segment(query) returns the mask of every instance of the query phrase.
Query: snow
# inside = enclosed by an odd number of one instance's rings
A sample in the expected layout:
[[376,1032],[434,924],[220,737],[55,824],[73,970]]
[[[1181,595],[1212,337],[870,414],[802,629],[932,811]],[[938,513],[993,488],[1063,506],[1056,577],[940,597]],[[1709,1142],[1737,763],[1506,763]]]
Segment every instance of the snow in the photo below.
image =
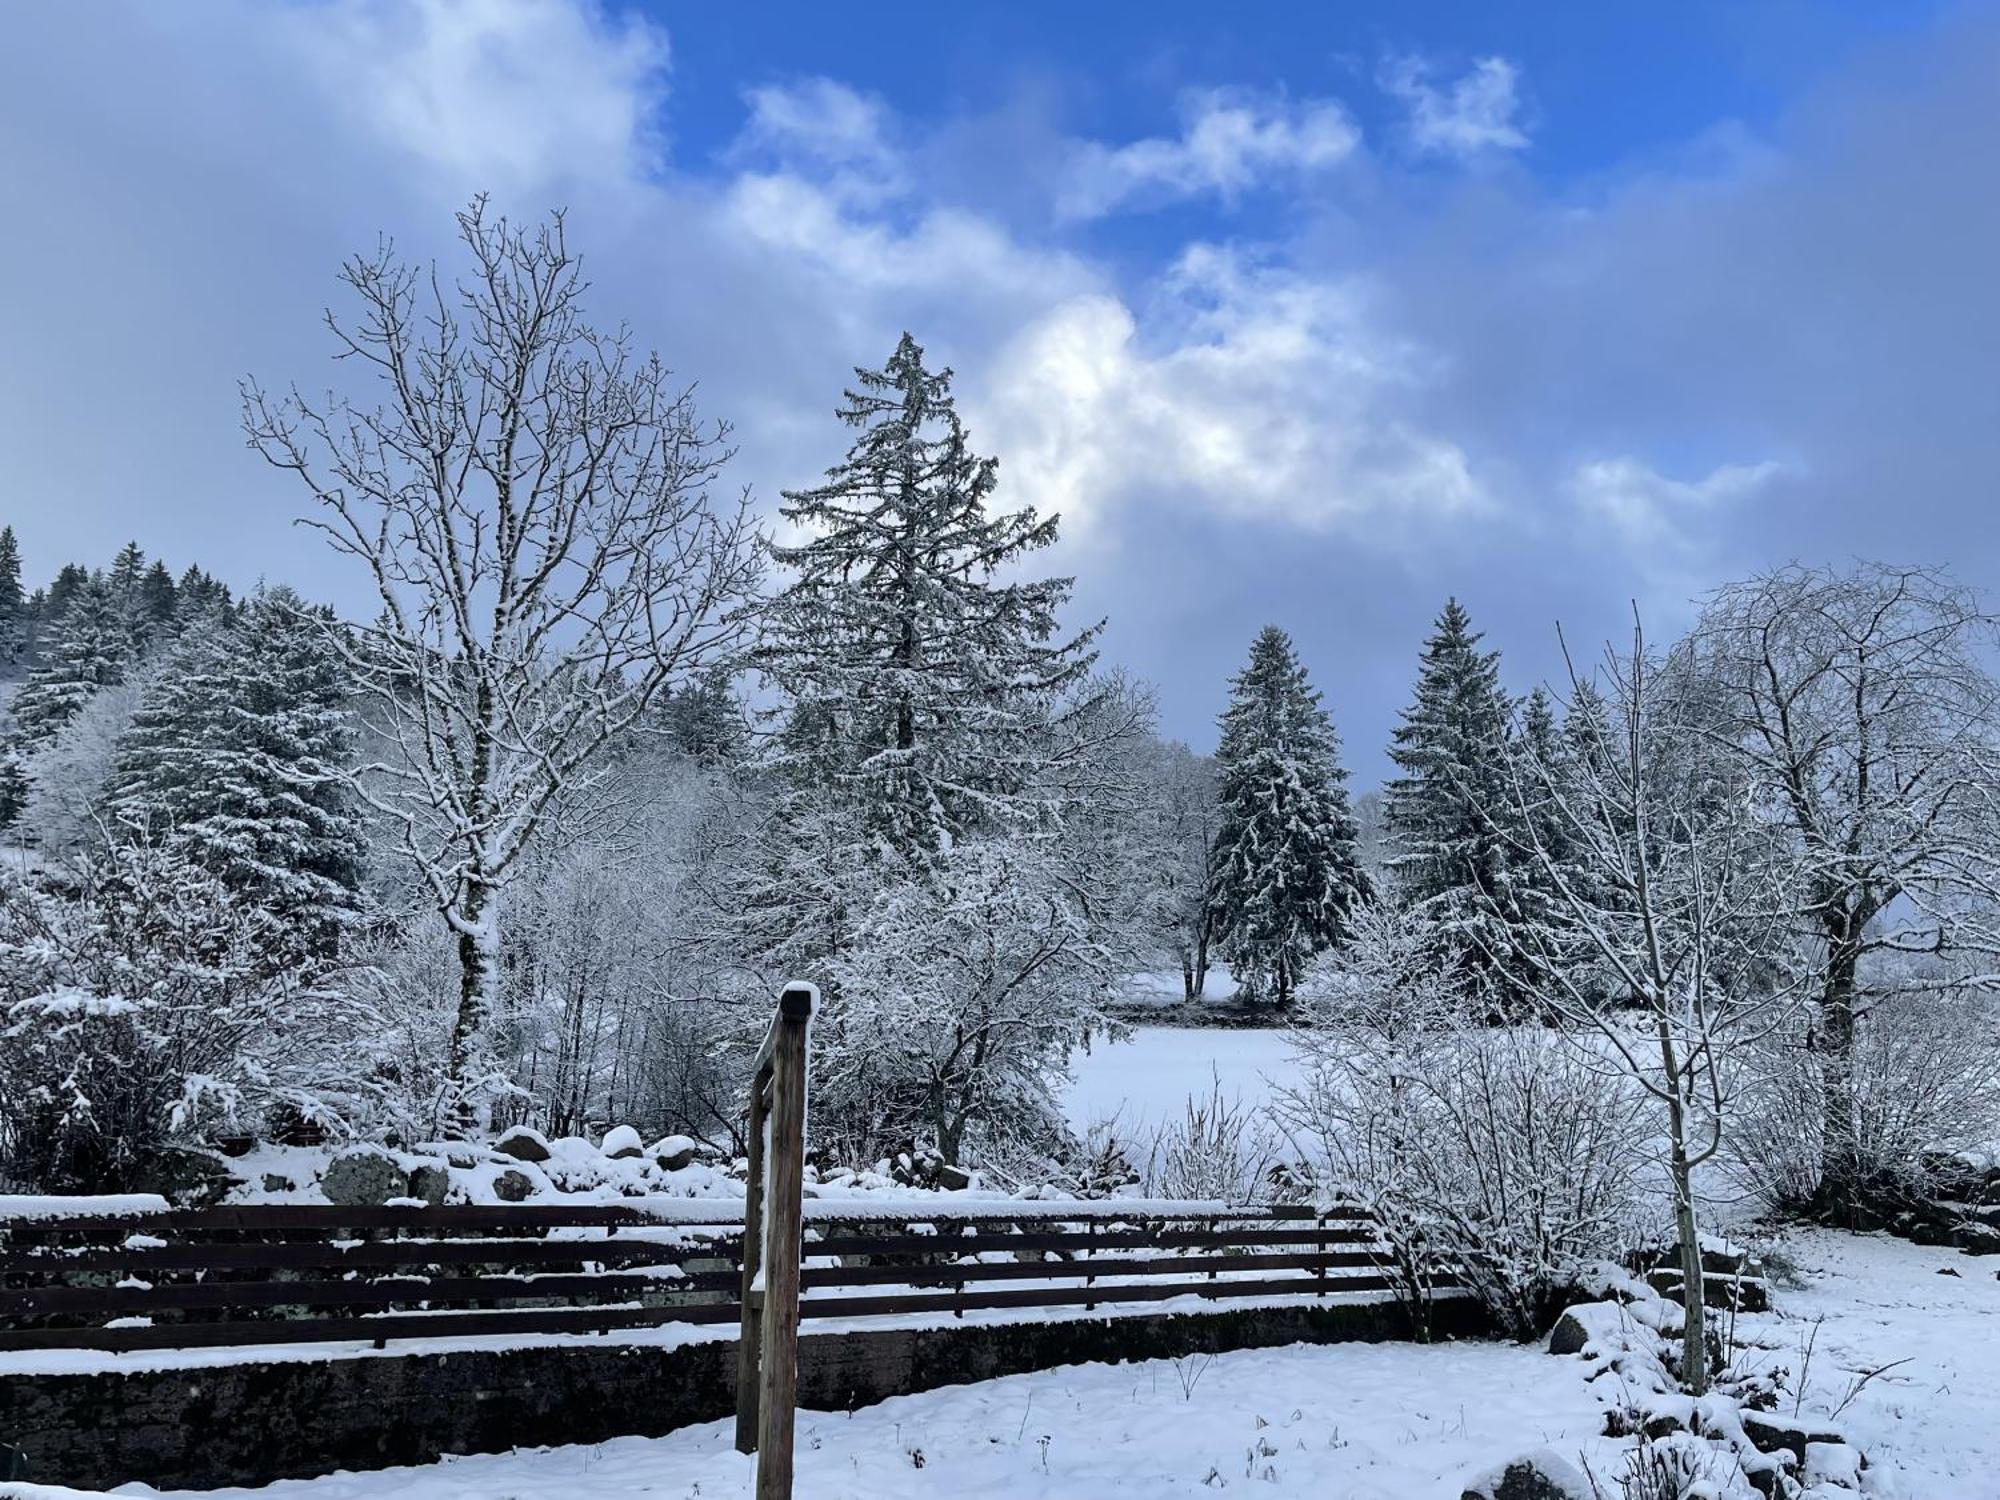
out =
[[1140,1026],[1114,1041],[1099,1037],[1071,1056],[1073,1079],[1065,1100],[1066,1118],[1079,1131],[1101,1121],[1116,1120],[1115,1134],[1126,1143],[1149,1140],[1154,1130],[1183,1117],[1189,1099],[1206,1100],[1219,1085],[1224,1098],[1257,1108],[1269,1102],[1275,1089],[1297,1076],[1290,1032],[1280,1029]]
[[[1576,1363],[1526,1348],[1480,1344],[1433,1346],[1352,1344],[1251,1351],[1122,1365],[1073,1366],[898,1398],[849,1414],[800,1413],[795,1493],[811,1500],[1054,1500],[1069,1496],[1194,1497],[1252,1482],[1258,1495],[1394,1500],[1456,1495],[1464,1479],[1523,1449],[1545,1447],[1603,1470],[1614,1446],[1596,1437],[1603,1413]],[[596,1445],[454,1459],[443,1464],[207,1493],[301,1500],[458,1500],[500,1495],[515,1500],[614,1500],[749,1497],[755,1462],[732,1451],[733,1423],[719,1420],[656,1439],[624,1438]]]
[[165,1198],[154,1194],[134,1193],[115,1195],[67,1196],[61,1195],[0,1195],[0,1223],[82,1215],[137,1215],[167,1212],[171,1207]]
[[[1970,1257],[1949,1249],[1920,1247],[1883,1235],[1854,1235],[1828,1230],[1791,1231],[1778,1242],[1778,1252],[1800,1266],[1804,1287],[1774,1286],[1775,1313],[1745,1320],[1778,1347],[1763,1352],[1763,1361],[1799,1369],[1809,1339],[1812,1352],[1801,1416],[1828,1419],[1866,1372],[1908,1360],[1866,1381],[1836,1421],[1869,1457],[1873,1483],[1888,1475],[1911,1500],[1948,1496],[1979,1500],[2000,1498],[2000,1285],[1993,1260]],[[1789,1398],[1778,1411],[1791,1416]]]

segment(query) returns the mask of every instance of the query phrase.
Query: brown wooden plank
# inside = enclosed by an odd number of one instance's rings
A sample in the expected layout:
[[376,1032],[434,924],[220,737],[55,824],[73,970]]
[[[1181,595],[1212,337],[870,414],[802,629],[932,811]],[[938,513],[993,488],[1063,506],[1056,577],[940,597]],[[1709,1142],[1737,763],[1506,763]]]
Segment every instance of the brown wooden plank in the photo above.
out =
[[1308,1220],[1293,1228],[1193,1230],[1119,1230],[1001,1233],[962,1235],[838,1235],[805,1242],[807,1255],[943,1255],[994,1250],[1080,1251],[1091,1248],[1197,1248],[1268,1244],[1317,1244],[1372,1244],[1378,1237],[1373,1225],[1330,1224],[1324,1233]]
[[116,1316],[173,1310],[290,1307],[383,1307],[416,1303],[447,1304],[553,1298],[629,1300],[645,1294],[708,1291],[734,1292],[737,1278],[734,1271],[696,1273],[674,1278],[616,1273],[573,1275],[424,1278],[398,1277],[361,1281],[284,1281],[176,1283],[146,1287],[46,1287],[0,1292],[0,1317],[28,1317],[55,1314],[98,1314]]
[[118,1352],[157,1349],[390,1340],[518,1334],[575,1333],[654,1327],[675,1323],[711,1324],[736,1322],[740,1312],[732,1302],[671,1308],[595,1308],[527,1309],[429,1314],[394,1314],[377,1318],[270,1320],[146,1327],[32,1330],[0,1330],[0,1351],[77,1348]]
[[[383,1229],[517,1232],[523,1229],[641,1225],[674,1229],[700,1226],[659,1219],[632,1205],[551,1203],[510,1205],[348,1206],[317,1204],[266,1204],[171,1210],[159,1213],[94,1215],[9,1222],[0,1213],[0,1230],[13,1239],[23,1236],[253,1232],[315,1233],[341,1229]],[[740,1209],[719,1204],[713,1226],[740,1229]]]
[[816,993],[806,986],[792,986],[781,997],[771,1053],[769,1148],[765,1169],[769,1186],[762,1204],[765,1215],[761,1297],[758,1304],[759,1333],[756,1500],[792,1500],[801,1281],[802,1199],[807,1096],[807,1036]]
[[1379,1264],[1375,1257],[1365,1253],[1328,1251],[1279,1254],[1225,1254],[1209,1256],[1165,1256],[1146,1258],[1108,1258],[1047,1262],[978,1262],[919,1267],[902,1266],[808,1267],[804,1274],[807,1287],[911,1283],[915,1284],[964,1283],[997,1280],[1060,1279],[1087,1275],[1097,1277],[1178,1277],[1266,1269],[1315,1270],[1322,1268],[1371,1269]]
[[160,1246],[96,1248],[67,1253],[55,1248],[0,1254],[0,1277],[23,1276],[60,1277],[74,1273],[124,1271],[145,1278],[152,1272],[214,1270],[339,1270],[363,1267],[490,1264],[499,1265],[659,1264],[687,1259],[737,1259],[740,1247],[735,1235],[683,1246],[638,1235],[601,1239],[510,1240],[473,1238],[454,1240],[395,1239],[340,1245],[323,1240],[307,1242],[185,1243]]
[[[1272,1278],[1054,1288],[1011,1288],[972,1292],[819,1298],[807,1298],[801,1305],[802,1318],[886,1316],[925,1312],[951,1312],[1048,1307],[1093,1302],[1103,1304],[1165,1300],[1181,1296],[1220,1298],[1279,1295],[1315,1296],[1323,1287],[1314,1277]],[[1332,1278],[1323,1284],[1328,1292],[1379,1292],[1389,1290],[1389,1280],[1378,1275]]]

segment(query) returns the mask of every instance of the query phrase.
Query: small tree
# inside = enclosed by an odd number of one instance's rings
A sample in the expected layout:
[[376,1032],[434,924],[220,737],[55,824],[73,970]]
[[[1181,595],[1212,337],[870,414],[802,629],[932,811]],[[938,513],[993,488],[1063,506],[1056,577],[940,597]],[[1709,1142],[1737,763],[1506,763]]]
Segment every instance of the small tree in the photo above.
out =
[[356,772],[358,793],[396,831],[404,855],[455,936],[461,981],[446,1070],[462,1090],[497,990],[502,892],[553,802],[602,771],[604,749],[647,716],[670,683],[697,676],[737,644],[758,573],[744,505],[712,505],[707,490],[728,455],[724,429],[700,423],[691,390],[675,387],[657,357],[636,358],[626,332],[601,333],[583,319],[584,282],[559,213],[532,231],[491,215],[482,197],[457,218],[471,273],[454,289],[384,248],[346,264],[342,278],[361,304],[358,323],[327,317],[340,353],[384,382],[385,406],[272,399],[246,385],[244,418],[252,447],[304,482],[318,509],[307,521],[368,573],[379,611],[369,625],[332,635],[389,750]]
[[1791,995],[1770,956],[1782,951],[1782,870],[1749,815],[1750,794],[1744,781],[1685,717],[1689,700],[1661,690],[1686,667],[1649,658],[1637,623],[1630,655],[1608,654],[1609,711],[1576,763],[1559,766],[1518,759],[1508,803],[1493,810],[1494,825],[1524,830],[1518,852],[1534,860],[1557,904],[1547,928],[1529,928],[1528,981],[1544,1010],[1603,1039],[1610,1061],[1658,1102],[1665,1126],[1667,1175],[1679,1248],[1686,1318],[1682,1376],[1696,1395],[1706,1390],[1705,1303],[1695,1173],[1719,1153],[1742,1080],[1732,1065],[1738,1052],[1783,1022]]
[[10,667],[17,663],[26,647],[28,629],[27,600],[22,587],[20,551],[13,527],[0,527],[0,667]]
[[1284,631],[1268,625],[1254,641],[1247,667],[1234,678],[1216,758],[1221,808],[1215,840],[1213,898],[1218,942],[1247,990],[1269,987],[1276,1004],[1289,1004],[1300,975],[1315,954],[1339,941],[1348,912],[1368,891],[1356,848],[1357,827],[1349,807],[1337,736]]

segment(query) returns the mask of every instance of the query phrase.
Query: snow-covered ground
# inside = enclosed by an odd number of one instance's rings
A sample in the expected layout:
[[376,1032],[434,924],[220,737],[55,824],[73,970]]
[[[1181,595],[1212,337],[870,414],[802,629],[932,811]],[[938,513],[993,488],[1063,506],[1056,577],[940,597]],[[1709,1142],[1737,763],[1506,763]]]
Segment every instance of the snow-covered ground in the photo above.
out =
[[[1595,1449],[1602,1407],[1583,1382],[1580,1364],[1528,1349],[1488,1345],[1431,1348],[1358,1344],[1242,1352],[1204,1359],[1070,1367],[891,1400],[851,1414],[800,1414],[796,1493],[811,1500],[970,1500],[1210,1496],[1226,1486],[1258,1494],[1396,1500],[1458,1495],[1457,1481],[1502,1454],[1546,1442],[1563,1450]],[[754,1464],[732,1450],[733,1424],[718,1421],[655,1440],[634,1439],[271,1486],[255,1492],[269,1500],[567,1500],[571,1497],[723,1500],[751,1494]]]
[[1268,1102],[1274,1089],[1295,1076],[1289,1033],[1274,1029],[1144,1026],[1131,1028],[1120,1041],[1095,1038],[1087,1051],[1079,1050],[1072,1058],[1073,1081],[1065,1100],[1067,1117],[1077,1130],[1115,1118],[1119,1136],[1128,1141],[1149,1139],[1155,1126],[1181,1118],[1190,1098],[1206,1100],[1218,1085],[1224,1099],[1258,1108]]
[[1995,1259],[1969,1257],[1951,1249],[1918,1247],[1891,1237],[1815,1230],[1790,1232],[1779,1243],[1780,1250],[1799,1264],[1804,1286],[1777,1289],[1775,1314],[1753,1320],[1782,1346],[1762,1357],[1799,1372],[1808,1340],[1813,1344],[1802,1412],[1827,1417],[1846,1402],[1838,1420],[1900,1493],[1918,1500],[1992,1500],[2000,1496],[2000,1288]]

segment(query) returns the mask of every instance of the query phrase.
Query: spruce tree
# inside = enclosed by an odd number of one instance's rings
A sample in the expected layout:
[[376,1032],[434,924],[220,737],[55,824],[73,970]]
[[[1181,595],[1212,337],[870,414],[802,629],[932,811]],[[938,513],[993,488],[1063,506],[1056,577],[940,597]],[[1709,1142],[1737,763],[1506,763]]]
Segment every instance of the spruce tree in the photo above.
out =
[[25,751],[42,747],[74,717],[99,688],[121,681],[129,656],[129,637],[104,582],[90,578],[72,596],[68,605],[50,627],[42,660],[19,689],[12,704],[17,741]]
[[658,714],[658,729],[675,749],[706,768],[730,769],[741,765],[748,755],[748,736],[743,707],[732,691],[728,670],[718,668],[664,696]]
[[234,890],[278,917],[302,954],[328,952],[357,907],[362,865],[361,830],[343,772],[355,739],[345,674],[320,620],[288,589],[255,594],[231,626],[187,633],[154,684],[146,691],[122,744],[106,802],[116,824],[203,866]]
[[141,605],[149,633],[157,634],[172,628],[176,619],[177,589],[172,576],[163,563],[155,559],[140,585]]
[[17,539],[11,526],[0,527],[0,666],[11,666],[18,662],[26,645],[27,625],[27,601],[21,582],[21,559]]
[[1057,520],[1027,509],[989,514],[998,461],[973,454],[950,392],[951,372],[926,369],[922,348],[906,333],[883,370],[858,369],[839,416],[858,433],[845,457],[816,489],[784,492],[781,513],[806,539],[770,550],[794,578],[772,603],[759,661],[782,692],[791,726],[786,759],[791,774],[837,785],[873,845],[921,865],[973,830],[1017,825],[1034,813],[1026,798],[1052,699],[1090,670],[1097,626],[1063,639],[1056,620],[1073,580],[1001,581],[997,575],[1055,540]]
[[1244,988],[1287,1005],[1303,969],[1315,954],[1342,941],[1350,912],[1367,893],[1336,732],[1285,631],[1268,625],[1254,641],[1247,667],[1233,679],[1217,752],[1220,810],[1212,864],[1218,945]]
[[1441,960],[1467,980],[1490,1007],[1512,1013],[1521,998],[1510,974],[1522,960],[1513,925],[1522,919],[1515,888],[1516,840],[1509,836],[1515,793],[1509,762],[1509,704],[1499,682],[1497,652],[1482,651],[1465,609],[1454,599],[1449,600],[1424,648],[1413,702],[1393,735],[1390,755],[1402,773],[1385,786],[1385,818],[1392,852],[1388,864],[1397,898],[1406,909],[1419,910],[1442,944]]
[[91,574],[79,564],[69,563],[61,566],[47,591],[45,605],[45,617],[50,623],[60,618],[67,610],[70,604],[91,582]]

